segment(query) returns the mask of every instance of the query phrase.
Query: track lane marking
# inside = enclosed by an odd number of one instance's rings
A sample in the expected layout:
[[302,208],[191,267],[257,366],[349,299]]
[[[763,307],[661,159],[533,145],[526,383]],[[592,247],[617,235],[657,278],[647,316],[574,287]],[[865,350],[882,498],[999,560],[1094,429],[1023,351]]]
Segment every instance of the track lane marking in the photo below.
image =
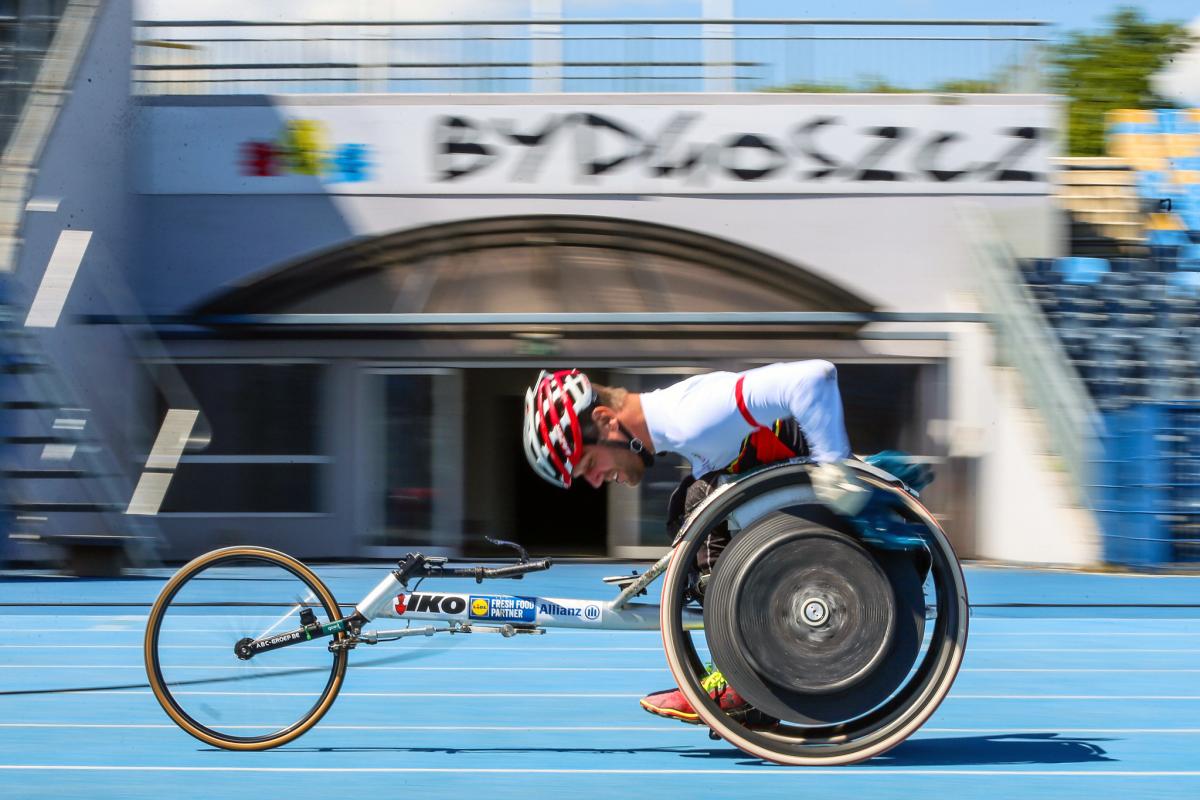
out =
[[[612,693],[524,692],[350,692],[342,691],[338,697],[453,698],[608,698],[640,699],[643,694]],[[952,692],[946,700],[1018,700],[1041,701],[1054,700],[1077,701],[1200,701],[1200,695],[1060,695],[956,694]],[[171,693],[180,696],[231,696],[264,697],[316,696],[319,692],[267,692],[257,691],[235,692],[213,692],[188,691]],[[150,690],[99,690],[82,688],[56,690],[54,694],[127,695],[151,695]]]
[[[1200,777],[1200,770],[1151,771],[1127,770],[1011,770],[955,769],[951,770],[856,767],[761,767],[745,769],[633,769],[568,768],[398,767],[356,767],[350,770],[354,773],[399,774],[591,774],[614,775],[737,775],[741,776],[786,775],[798,778],[804,776],[895,775],[996,776],[1083,777]],[[316,767],[306,766],[284,767],[129,765],[0,765],[0,770],[21,771],[174,772],[296,773],[346,775],[347,767]]]
[[[468,726],[446,725],[369,725],[329,724],[321,723],[318,730],[350,730],[455,732],[638,732],[694,734],[702,730],[699,726],[689,729],[675,725],[620,726],[566,726],[488,725]],[[0,728],[25,729],[177,729],[173,723],[68,723],[0,723]],[[1200,728],[1055,728],[1051,732],[1057,735],[1106,734],[1135,734],[1200,735]],[[922,727],[910,740],[926,739],[922,734],[959,734],[964,733],[1001,735],[1030,734],[1030,728],[974,728]],[[277,722],[223,726],[229,729],[260,729],[281,727]]]
[[[351,664],[351,668],[357,672],[374,671],[397,672],[477,672],[484,668],[489,672],[523,672],[574,673],[579,672],[662,673],[667,672],[665,667],[592,666],[584,667],[565,667],[536,665],[516,666],[358,666]],[[1084,667],[1041,668],[1025,667],[970,667],[960,669],[959,673],[1105,674],[1111,673],[1130,674],[1183,674],[1200,673],[1200,668]],[[302,663],[274,662],[216,665],[163,664],[163,670],[203,670],[244,672],[325,667],[327,663],[325,659],[318,660],[314,654],[314,661]],[[19,670],[145,670],[143,664],[0,664],[0,669]]]

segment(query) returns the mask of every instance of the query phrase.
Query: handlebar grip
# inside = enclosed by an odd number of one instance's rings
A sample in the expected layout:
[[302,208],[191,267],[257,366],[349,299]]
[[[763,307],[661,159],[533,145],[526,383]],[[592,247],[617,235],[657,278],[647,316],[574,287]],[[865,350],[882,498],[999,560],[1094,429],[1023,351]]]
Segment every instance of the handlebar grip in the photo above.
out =
[[492,578],[519,577],[529,572],[549,569],[552,563],[551,559],[540,559],[523,563],[495,568],[484,568],[483,577]]

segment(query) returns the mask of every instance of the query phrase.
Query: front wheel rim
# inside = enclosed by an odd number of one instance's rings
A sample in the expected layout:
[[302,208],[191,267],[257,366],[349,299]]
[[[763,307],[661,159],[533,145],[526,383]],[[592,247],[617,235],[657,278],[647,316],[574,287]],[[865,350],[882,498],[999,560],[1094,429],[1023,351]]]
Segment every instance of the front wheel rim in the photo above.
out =
[[[174,695],[183,693],[172,689],[164,674],[160,652],[163,621],[171,608],[172,602],[187,585],[206,571],[243,560],[276,567],[292,575],[311,589],[329,621],[340,617],[340,610],[333,596],[316,575],[300,562],[278,551],[256,547],[231,547],[205,554],[185,565],[167,582],[153,606],[148,620],[144,648],[144,655],[151,690],[162,707],[175,723],[192,736],[211,745],[231,750],[263,750],[279,746],[293,740],[311,728],[328,710],[341,688],[347,665],[347,652],[343,649],[331,655],[328,666],[329,676],[313,704],[294,721],[266,734],[247,736],[226,733],[200,721]],[[341,632],[334,634],[333,641],[341,641],[346,635]]]

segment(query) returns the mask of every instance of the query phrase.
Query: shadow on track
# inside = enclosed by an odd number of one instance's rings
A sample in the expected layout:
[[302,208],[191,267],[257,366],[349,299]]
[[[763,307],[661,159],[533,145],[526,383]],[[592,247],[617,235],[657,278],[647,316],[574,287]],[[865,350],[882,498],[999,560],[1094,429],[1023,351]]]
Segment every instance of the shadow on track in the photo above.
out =
[[[314,668],[282,669],[235,676],[169,681],[171,687],[223,684],[234,684],[245,681],[255,681],[304,674],[329,672],[328,665]],[[93,686],[6,690],[0,691],[0,697],[28,695],[44,695],[146,689],[151,688],[148,682],[130,683]],[[376,666],[419,660],[433,655],[439,651],[427,650],[415,650],[404,653],[367,660],[358,660],[348,668]]]
[[[972,766],[1069,764],[1119,761],[1111,756],[1097,743],[1112,741],[1104,738],[1063,737],[1051,732],[961,737],[946,737],[911,739],[883,754],[857,766],[889,767]],[[733,749],[708,749],[681,754],[689,758],[745,758],[745,754]],[[740,763],[745,766],[755,765],[772,766],[769,762],[753,760]]]
[[1058,733],[1045,732],[964,737],[924,738],[906,741],[890,751],[872,760],[867,764],[881,766],[938,766],[1060,764],[1116,761],[1097,743],[1112,741],[1104,738],[1063,737]]
[[[900,767],[1065,764],[1114,761],[1097,742],[1112,741],[1108,739],[1061,738],[1057,733],[1031,733],[968,737],[952,737],[911,740],[859,766]],[[272,752],[289,753],[339,753],[488,754],[643,754],[647,753],[676,754],[686,758],[745,759],[747,755],[733,748],[700,748],[684,746],[649,747],[464,747],[350,746],[346,747],[284,747]],[[740,761],[741,766],[776,766],[764,760]],[[215,748],[204,752],[224,752]]]
[[[632,754],[661,753],[689,756],[707,754],[687,746],[643,747],[452,747],[356,746],[338,747],[295,747],[286,745],[266,752],[284,754],[309,753],[400,753],[423,754],[552,754]],[[199,752],[222,753],[227,752],[217,748],[202,748]]]

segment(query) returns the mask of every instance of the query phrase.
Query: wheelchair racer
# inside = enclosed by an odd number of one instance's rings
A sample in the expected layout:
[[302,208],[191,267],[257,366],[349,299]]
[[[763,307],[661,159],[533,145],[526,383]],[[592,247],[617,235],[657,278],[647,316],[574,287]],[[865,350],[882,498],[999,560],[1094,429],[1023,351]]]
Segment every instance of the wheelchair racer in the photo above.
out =
[[[870,494],[838,463],[851,455],[835,367],[825,360],[773,364],[739,373],[717,372],[694,376],[663,389],[641,394],[592,383],[581,370],[543,371],[526,394],[523,439],[526,456],[539,477],[565,489],[579,478],[598,488],[610,482],[636,486],[657,455],[670,451],[690,461],[691,470],[670,498],[668,515],[670,533],[677,534],[688,514],[713,490],[722,475],[740,473],[752,467],[799,456],[811,457],[818,465],[812,476],[817,496],[843,513],[854,515]],[[754,709],[712,669],[701,685],[728,715],[752,727],[771,727],[778,722]],[[697,725],[700,717],[677,688],[649,694],[639,702],[647,712]],[[701,599],[711,568],[732,537],[723,524],[709,534],[697,557],[696,593]]]

